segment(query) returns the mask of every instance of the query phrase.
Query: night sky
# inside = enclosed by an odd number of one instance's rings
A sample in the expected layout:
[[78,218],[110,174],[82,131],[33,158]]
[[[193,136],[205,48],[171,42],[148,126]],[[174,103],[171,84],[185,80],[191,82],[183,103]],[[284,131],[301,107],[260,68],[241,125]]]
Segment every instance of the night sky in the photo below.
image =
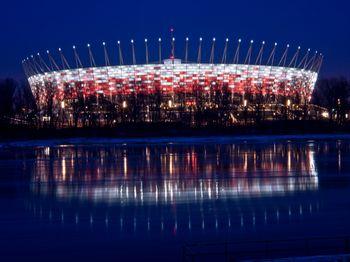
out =
[[[126,56],[130,49],[129,43],[131,38],[135,39],[138,63],[144,61],[144,37],[148,38],[152,60],[157,60],[157,39],[161,36],[164,40],[164,56],[170,53],[170,39],[169,28],[174,27],[176,40],[176,57],[183,57],[183,43],[186,36],[190,36],[190,59],[195,60],[199,36],[203,37],[205,58],[209,56],[211,40],[215,36],[217,40],[217,58],[218,60],[226,37],[230,39],[229,56],[232,56],[238,38],[242,38],[243,43],[247,44],[252,39],[256,42],[255,52],[263,39],[267,42],[267,51],[276,40],[281,50],[289,43],[291,47],[290,56],[299,44],[304,51],[308,48],[322,52],[325,57],[320,76],[325,77],[343,75],[350,78],[350,1],[344,0],[323,1],[319,0],[296,0],[292,1],[270,0],[231,1],[227,0],[205,1],[178,0],[168,1],[118,1],[114,0],[84,1],[63,0],[59,1],[25,1],[14,0],[1,2],[0,45],[0,77],[24,78],[21,66],[21,60],[29,55],[39,52],[44,55],[47,49],[55,53],[60,46],[68,58],[72,53],[72,45],[76,45],[81,56],[87,57],[86,43],[90,43],[98,63],[103,64],[102,41],[106,41],[112,62],[117,63],[117,40],[121,40]],[[130,63],[130,57],[125,59]]]

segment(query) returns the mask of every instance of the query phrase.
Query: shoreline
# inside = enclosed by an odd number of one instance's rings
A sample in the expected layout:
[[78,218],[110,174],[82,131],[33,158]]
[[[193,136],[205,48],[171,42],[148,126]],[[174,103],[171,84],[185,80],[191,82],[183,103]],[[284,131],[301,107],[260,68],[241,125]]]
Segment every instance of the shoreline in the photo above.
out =
[[265,122],[258,125],[253,125],[222,127],[190,127],[172,123],[144,124],[131,124],[110,128],[64,128],[66,129],[9,127],[0,130],[0,147],[20,144],[24,145],[32,144],[36,145],[47,144],[77,144],[81,143],[85,144],[132,143],[199,143],[203,142],[218,143],[222,143],[233,141],[256,140],[257,142],[265,140],[308,139],[316,139],[343,138],[350,139],[350,124],[340,126],[329,122],[321,121],[283,121]]
[[329,140],[350,139],[350,134],[300,134],[298,135],[276,135],[232,136],[220,136],[220,135],[204,137],[164,137],[142,138],[86,138],[63,138],[41,139],[30,140],[4,141],[0,142],[0,148],[17,147],[48,146],[63,146],[86,145],[121,145],[119,146],[128,145],[161,144],[170,144],[174,145],[181,144],[200,144],[204,143],[209,144],[223,144],[235,142],[236,143],[268,143],[272,141],[281,141],[294,142],[300,140],[308,140],[311,142],[324,139]]
[[327,121],[320,121],[285,120],[283,121],[268,121],[257,124],[253,124],[230,126],[226,127],[220,126],[192,127],[183,125],[178,123],[132,123],[120,125],[116,127],[99,127],[77,128],[64,128],[60,129],[50,128],[35,128],[16,126],[9,126],[0,128],[0,144],[9,143],[15,141],[20,142],[40,140],[62,140],[77,139],[81,140],[85,139],[126,140],[140,140],[144,141],[152,139],[174,139],[181,138],[189,140],[196,138],[221,137],[228,137],[237,139],[241,137],[249,137],[252,139],[255,137],[269,136],[273,137],[282,136],[288,137],[299,136],[306,136],[325,135],[330,136],[350,134],[350,123],[346,123],[341,125]]

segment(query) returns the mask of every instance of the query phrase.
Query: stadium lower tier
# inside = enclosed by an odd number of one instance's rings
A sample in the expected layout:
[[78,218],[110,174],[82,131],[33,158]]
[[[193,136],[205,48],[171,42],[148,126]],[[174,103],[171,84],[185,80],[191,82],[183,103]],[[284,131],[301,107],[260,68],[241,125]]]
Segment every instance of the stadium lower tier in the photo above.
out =
[[106,97],[102,95],[92,96],[85,98],[81,97],[73,100],[62,100],[59,106],[52,111],[51,114],[47,111],[42,111],[41,116],[42,123],[54,123],[61,126],[75,126],[79,127],[96,126],[114,126],[120,123],[143,123],[176,122],[194,126],[219,125],[225,126],[240,123],[252,123],[257,121],[287,119],[303,119],[319,116],[322,112],[318,111],[303,98],[296,96],[290,97],[267,95],[249,95],[225,94],[216,92],[209,95],[190,96],[185,94],[172,96],[148,95],[141,94],[126,96],[119,96],[114,98]]

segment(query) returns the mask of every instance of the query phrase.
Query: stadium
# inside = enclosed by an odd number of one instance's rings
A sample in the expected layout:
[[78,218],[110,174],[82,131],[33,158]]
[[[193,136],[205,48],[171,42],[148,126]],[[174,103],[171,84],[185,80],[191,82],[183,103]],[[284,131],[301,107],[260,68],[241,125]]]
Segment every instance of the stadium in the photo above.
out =
[[[87,54],[85,66],[77,48],[73,46],[70,60],[65,56],[61,48],[54,54],[46,50],[45,58],[38,53],[23,60],[22,64],[36,101],[41,123],[50,123],[59,126],[73,126],[77,127],[92,126],[113,126],[123,123],[179,122],[184,124],[201,126],[217,124],[226,126],[263,120],[286,119],[302,119],[318,114],[309,102],[321,67],[323,55],[308,49],[304,52],[297,46],[293,52],[288,44],[279,50],[276,42],[269,46],[263,41],[258,44],[251,40],[244,45],[240,38],[231,45],[229,39],[222,41],[222,49],[218,50],[215,37],[209,41],[209,47],[205,53],[202,38],[195,42],[196,50],[190,56],[189,37],[183,40],[183,48],[176,53],[183,53],[182,57],[175,55],[175,39],[172,35],[167,44],[160,38],[152,43],[146,39],[141,42],[143,62],[141,63],[135,47],[137,41],[131,40],[128,47],[129,52],[123,52],[120,40],[113,47],[116,55],[112,54],[111,48],[104,41],[99,49],[103,51],[104,61],[103,65],[97,65],[91,44],[87,44]],[[150,45],[156,46],[155,56],[150,55]],[[111,64],[111,57],[117,57],[118,63]],[[130,63],[126,63],[126,53],[130,56]],[[163,57],[162,53],[168,54]]]

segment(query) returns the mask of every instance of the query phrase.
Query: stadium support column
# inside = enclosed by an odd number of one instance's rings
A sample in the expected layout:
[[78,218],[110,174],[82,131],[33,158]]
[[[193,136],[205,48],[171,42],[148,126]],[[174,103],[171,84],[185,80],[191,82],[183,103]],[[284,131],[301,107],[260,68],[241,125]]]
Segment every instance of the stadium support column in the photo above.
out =
[[250,43],[247,53],[244,63],[244,64],[249,65],[250,65],[251,58],[252,52],[252,46],[254,41],[252,40],[251,39]]
[[[201,99],[202,93],[202,87],[201,87],[200,82],[202,75],[201,67],[202,49],[202,42],[203,40],[201,36],[199,39],[199,42],[197,58],[198,72],[197,76],[198,78],[197,83],[195,87],[196,88],[195,92],[196,110],[197,111],[201,110],[201,105],[200,105],[202,98]],[[195,110],[191,111],[191,122],[195,123],[195,120],[193,112]],[[200,86],[201,88],[200,90]]]
[[90,64],[90,67],[96,67],[96,65],[94,57],[91,49],[91,45],[89,44],[87,44],[88,51]]
[[300,46],[298,46],[296,53],[295,53],[290,62],[288,66],[289,67],[294,67],[294,68],[296,67],[299,54],[300,50]]
[[189,63],[188,62],[188,47],[189,39],[190,38],[186,37],[185,42],[185,57],[184,61],[185,59],[185,64]]
[[94,70],[96,66],[95,60],[92,52],[90,44],[87,44],[89,58],[91,70],[92,72],[93,84],[94,92],[96,92],[96,103],[98,107],[99,105],[98,95],[97,91],[95,79],[95,74]]
[[133,66],[132,64],[133,71],[133,75],[134,81],[132,93],[134,94],[133,98],[133,106],[132,104],[133,110],[132,117],[135,122],[137,119],[137,114],[136,110],[138,101],[137,102],[137,98],[138,92],[137,94],[136,77],[136,58],[134,41],[132,38],[130,42],[131,43],[132,59]]
[[233,81],[234,81],[234,86],[235,87],[231,88],[231,103],[233,104],[235,88],[236,88],[236,80],[238,72],[239,55],[240,51],[241,40],[239,37],[238,42],[235,52],[233,60],[233,63],[235,67],[235,73]]
[[175,42],[174,33],[174,29],[172,28],[170,29],[171,35],[171,41],[172,39],[171,44],[171,56],[170,58],[174,60],[175,58]]
[[[76,47],[77,46],[73,45],[73,50],[76,67],[76,69],[78,73],[78,82],[75,82],[75,87],[78,98],[79,99],[81,99],[81,94],[82,92],[83,104],[83,110],[79,107],[80,108],[79,112],[73,112],[73,116],[74,114],[78,114],[78,117],[75,117],[74,120],[74,126],[77,127],[78,125],[79,119],[81,119],[81,117],[79,118],[80,113],[81,115],[81,111],[85,111],[86,102],[85,104],[84,82],[83,84],[82,81],[81,77],[80,68],[83,68],[83,66],[79,56],[77,52]],[[83,125],[86,123],[82,122],[82,126]]]
[[[187,84],[188,68],[188,51],[189,39],[190,38],[186,37],[185,42],[185,79],[183,84],[184,88],[184,95],[181,107],[181,110],[185,111],[187,110],[186,106],[187,98],[187,88],[188,88]],[[182,116],[179,117],[182,119]]]
[[35,60],[33,55],[30,56],[30,57],[33,67],[33,68],[35,72],[35,74],[38,74],[43,73],[42,69],[40,69],[40,66],[39,68]]
[[109,72],[110,62],[107,49],[106,44],[104,41],[102,44],[103,46],[104,56],[106,71],[106,77],[108,88],[109,93],[110,91],[110,98],[111,104],[113,101],[112,92],[113,88],[112,87],[112,82],[111,84],[110,79]]
[[[252,40],[251,39],[249,46],[245,59],[244,64],[246,65],[246,69],[247,73],[246,76],[244,89],[243,96],[243,100],[247,100],[250,101],[252,93],[252,82],[250,78],[252,77],[252,72],[251,74],[250,66],[252,51],[254,41]],[[247,92],[248,94],[249,100],[247,97]]]
[[[227,51],[229,39],[227,38],[226,38],[222,56],[221,63],[223,66],[223,71],[221,75],[222,78],[220,82],[219,80],[220,85],[221,95],[221,106],[224,111],[224,114],[223,123],[227,125],[227,121],[228,117],[225,117],[230,115],[232,106],[231,107],[230,101],[231,101],[230,97],[230,93],[227,74],[226,73],[226,69]],[[219,68],[221,67],[219,64]]]
[[216,38],[214,37],[212,41],[212,44],[210,56],[209,63],[213,65],[214,64],[215,52],[215,46]]
[[[122,51],[121,44],[121,43],[118,39],[117,43],[118,47],[118,56],[120,72],[119,79],[118,78],[119,87],[119,89],[117,85],[116,89],[116,93],[117,109],[117,113],[121,115],[120,120],[122,122],[123,122],[124,116],[124,112],[123,105],[119,102],[124,103],[120,101],[124,101],[125,98],[124,97],[125,93],[124,86],[123,72],[122,65],[124,64]],[[118,96],[119,94],[119,98]]]
[[152,110],[152,122],[160,122],[162,119],[161,115],[162,115],[161,105],[162,101],[162,89],[161,72],[163,67],[162,62],[162,39],[158,37],[158,52],[159,66],[155,67],[154,72],[154,76],[157,77],[156,84],[154,79],[153,81],[154,94],[152,106],[151,112]]
[[50,50],[45,51],[47,52],[47,54],[49,61],[51,71],[57,70],[58,72],[60,69],[55,61],[51,55],[52,54],[48,51]]
[[117,42],[118,46],[118,50],[119,60],[119,65],[122,66],[124,64],[123,59],[122,51],[121,46],[121,42],[119,41]]
[[23,70],[27,79],[29,78],[29,75],[25,61],[26,60],[23,60],[21,61]]
[[311,50],[310,48],[309,48],[304,56],[300,62],[298,66],[298,68],[301,68],[305,70],[308,60],[309,54]]
[[[66,114],[67,108],[71,109],[71,104],[70,102],[70,106],[65,106],[68,105],[68,100],[72,100],[72,91],[71,82],[69,81],[64,81],[63,83],[63,87],[64,89],[62,93],[63,98],[59,98],[60,101],[61,99],[61,105],[58,110],[59,110],[59,116],[60,118],[59,123],[62,127],[66,119],[68,119],[68,125],[72,124],[71,114],[75,112],[68,110],[68,114]],[[60,56],[62,68],[64,70],[70,70],[70,67],[67,60],[66,59],[61,48],[58,49]],[[57,90],[56,87],[55,90]],[[68,93],[68,98],[67,96]]]
[[318,54],[318,51],[315,51],[315,53],[310,60],[309,60],[304,69],[307,70],[312,70],[312,67]]
[[145,41],[145,56],[146,64],[150,63],[149,62],[149,58],[148,43],[148,39],[147,38],[143,41]]
[[107,49],[106,44],[104,41],[102,44],[103,45],[104,57],[105,62],[105,66],[108,67],[110,66],[110,62]]
[[132,38],[131,40],[130,43],[131,41],[132,56],[132,61],[133,65],[136,65],[136,57],[135,50],[134,41]]
[[[143,98],[141,102],[142,104],[142,111],[141,109],[142,116],[142,122],[145,122],[147,119],[149,115],[149,109],[148,107],[150,103],[149,96],[149,82],[150,82],[149,78],[150,78],[149,74],[150,74],[149,68],[150,67],[146,66],[146,84],[143,82],[142,84],[142,88],[146,87],[144,88],[147,90],[143,90]],[[145,43],[145,55],[146,65],[150,64],[149,63],[149,55],[148,44],[148,40],[146,37],[144,41]],[[146,111],[144,111],[144,107],[146,107]],[[140,80],[142,81],[144,81],[145,80]]]
[[[308,58],[311,50],[312,49],[308,48],[306,53],[298,65],[298,68],[303,68],[301,69],[305,70],[308,62]],[[307,91],[306,89],[307,87],[305,83],[303,83],[302,86],[299,91],[300,92],[303,94],[303,98],[305,102],[305,106],[306,108],[307,100],[306,95]],[[305,114],[307,114],[307,110],[305,110]]]
[[158,40],[158,52],[159,64],[163,63],[162,62],[162,48],[161,44],[162,40],[160,37]]
[[40,53],[37,53],[39,64],[40,64],[43,69],[44,67],[44,71],[49,72],[50,72],[50,69],[44,60],[41,56]]
[[[274,96],[276,95],[274,89],[274,84],[275,79],[273,78],[272,71],[274,64],[275,55],[277,46],[277,43],[275,42],[271,52],[268,58],[266,65],[269,66],[270,64],[269,77],[269,91],[268,89],[270,96],[271,94],[271,92]],[[271,99],[268,99],[270,103],[270,109],[272,109],[272,103]],[[273,102],[275,102],[274,100]]]
[[79,56],[76,50],[76,46],[74,45],[73,44],[73,49],[74,57],[76,65],[76,69],[82,68],[83,66]]
[[57,49],[59,50],[61,61],[63,70],[65,70],[70,69],[70,67],[67,60],[64,55],[61,48]]
[[221,62],[222,64],[226,65],[227,55],[227,51],[229,39],[227,38],[226,37],[225,44],[222,57]]
[[317,69],[317,74],[319,74],[321,67],[323,63],[323,58],[324,60],[322,52],[320,55],[320,59]]
[[199,64],[201,63],[201,59],[202,47],[202,37],[200,37],[199,40],[199,45],[198,49],[197,62]]
[[[172,76],[171,95],[171,99],[168,104],[168,110],[170,113],[170,118],[172,121],[174,116],[173,111],[173,105],[176,105],[176,101],[175,94],[176,87],[174,86],[175,82],[174,80],[175,76],[175,71],[174,73],[175,67],[175,37],[172,36],[171,43],[171,48],[172,46],[170,59],[172,60],[171,66],[172,66]],[[173,29],[171,29],[172,34],[173,36]]]
[[[265,42],[266,41],[262,41],[260,49],[257,57],[255,63],[258,67],[258,74],[257,79],[262,82],[257,84],[258,91],[256,99],[257,109],[256,115],[257,119],[256,121],[259,122],[261,119],[261,117],[264,121],[264,114],[265,94],[264,95],[265,91],[264,84],[263,80],[261,80],[261,73],[260,75],[262,60],[264,50]],[[263,109],[261,109],[261,105],[263,105]],[[261,110],[262,112],[262,118],[261,115]]]
[[[40,52],[39,54],[38,52],[36,57],[34,55],[32,58],[34,62],[38,69],[39,69],[40,73],[45,73],[45,69],[44,68],[41,64],[39,59],[40,55]],[[36,59],[37,56],[38,59]]]
[[[283,88],[283,90],[278,90],[281,91],[282,91],[283,101],[284,99],[283,103],[285,106],[285,114],[286,114],[285,118],[288,119],[291,111],[290,109],[291,109],[290,102],[292,98],[290,96],[290,92],[287,92],[288,83],[287,74],[287,69],[285,66],[289,48],[289,44],[287,44],[286,48],[282,55],[278,64],[278,67],[282,67],[283,68],[282,73],[282,78],[283,84],[279,86]],[[288,103],[289,105],[286,104]]]
[[[74,57],[76,65],[76,69],[78,72],[79,89],[84,88],[84,86],[82,86],[86,83],[82,83],[80,71],[80,68],[83,68],[83,66],[80,58],[76,49],[76,47],[77,46],[73,45],[73,49]],[[83,91],[85,90],[77,90],[77,93],[82,92],[83,94],[83,105],[85,108],[85,93]]]
[[36,73],[31,62],[30,61],[30,60],[28,56],[25,60],[26,67],[30,76],[35,75]]
[[[212,44],[210,53],[209,64],[211,65],[211,69],[213,75],[214,73],[214,67],[215,49],[215,45],[216,39],[215,36],[212,40]],[[218,106],[217,101],[215,101],[215,90],[213,91],[213,85],[211,81],[210,85],[209,94],[209,101],[211,105],[212,103],[212,92],[214,93],[214,102],[215,106]],[[216,80],[217,82],[217,79]]]
[[[318,50],[317,52],[316,50],[314,54],[305,67],[305,70],[308,71],[314,71],[314,69],[313,69],[315,61],[317,61],[318,54]],[[309,98],[311,98],[310,88],[309,90],[310,83],[309,82],[306,86],[305,84],[305,91],[306,101],[309,102]]]

